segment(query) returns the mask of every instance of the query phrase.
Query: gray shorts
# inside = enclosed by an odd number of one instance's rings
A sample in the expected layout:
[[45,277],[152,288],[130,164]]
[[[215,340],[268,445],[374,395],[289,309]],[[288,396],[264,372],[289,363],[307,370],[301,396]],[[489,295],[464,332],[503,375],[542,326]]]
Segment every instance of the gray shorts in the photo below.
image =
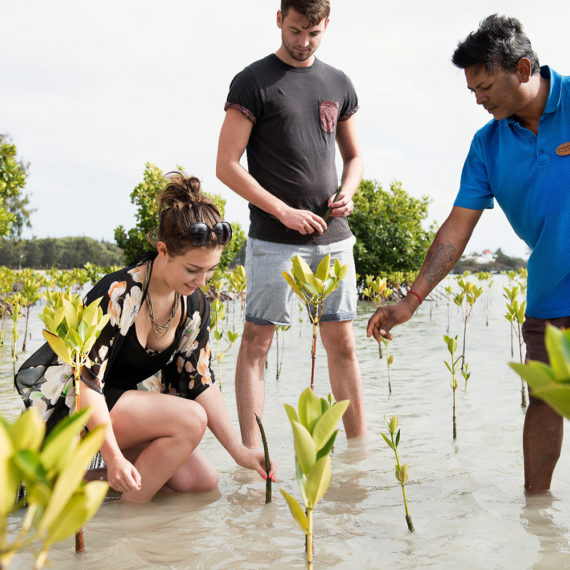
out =
[[349,265],[348,271],[338,288],[325,299],[321,321],[340,321],[355,320],[357,313],[357,300],[356,275],[352,250],[356,239],[352,236],[345,240],[325,245],[301,245],[270,242],[249,237],[246,248],[246,260],[245,264],[247,279],[246,306],[246,320],[258,325],[276,325],[285,326],[291,324],[291,303],[298,299],[284,279],[282,272],[291,273],[292,257],[299,254],[315,272],[320,260],[327,254],[331,253],[331,261],[338,259],[340,263]]

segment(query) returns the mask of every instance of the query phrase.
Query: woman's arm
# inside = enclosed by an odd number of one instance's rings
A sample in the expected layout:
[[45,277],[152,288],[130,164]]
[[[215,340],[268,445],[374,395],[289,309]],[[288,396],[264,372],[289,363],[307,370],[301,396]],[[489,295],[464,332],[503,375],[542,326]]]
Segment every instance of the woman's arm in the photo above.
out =
[[[264,454],[257,450],[251,449],[243,445],[236,430],[231,422],[222,396],[217,386],[213,384],[199,395],[195,401],[199,403],[205,409],[208,419],[208,426],[214,435],[236,462],[243,467],[256,470],[265,480],[266,478]],[[276,474],[276,466],[272,460],[269,476],[274,482]]]
[[100,451],[107,468],[107,479],[111,487],[122,492],[139,490],[141,486],[141,478],[137,469],[125,458],[120,449],[113,430],[111,418],[103,395],[84,384],[80,392],[80,409],[91,407],[92,413],[86,426],[91,430],[100,425],[106,425],[105,437]]

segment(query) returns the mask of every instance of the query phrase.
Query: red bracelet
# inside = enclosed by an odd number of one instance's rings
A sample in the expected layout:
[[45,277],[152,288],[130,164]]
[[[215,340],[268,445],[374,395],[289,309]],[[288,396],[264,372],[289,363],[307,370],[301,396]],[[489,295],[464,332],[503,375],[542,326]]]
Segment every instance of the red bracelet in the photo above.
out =
[[420,304],[422,303],[422,300],[420,296],[415,292],[411,290],[409,290],[408,293],[413,295],[418,299]]

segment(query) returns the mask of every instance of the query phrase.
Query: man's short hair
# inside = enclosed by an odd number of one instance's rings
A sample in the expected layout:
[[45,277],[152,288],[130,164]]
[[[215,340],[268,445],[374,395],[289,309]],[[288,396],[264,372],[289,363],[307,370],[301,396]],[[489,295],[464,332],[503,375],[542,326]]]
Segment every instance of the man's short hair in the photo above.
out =
[[453,64],[461,69],[465,69],[474,65],[483,65],[489,74],[498,66],[506,71],[511,72],[515,70],[520,59],[524,57],[529,59],[531,63],[531,73],[533,74],[539,71],[540,67],[537,54],[533,51],[530,40],[524,32],[521,22],[517,19],[493,14],[482,21],[476,31],[470,33],[464,41],[459,43],[452,57]]
[[281,0],[281,12],[283,17],[286,17],[288,10],[293,9],[300,14],[306,17],[309,23],[308,27],[318,25],[323,20],[329,17],[330,11],[330,4],[329,0]]

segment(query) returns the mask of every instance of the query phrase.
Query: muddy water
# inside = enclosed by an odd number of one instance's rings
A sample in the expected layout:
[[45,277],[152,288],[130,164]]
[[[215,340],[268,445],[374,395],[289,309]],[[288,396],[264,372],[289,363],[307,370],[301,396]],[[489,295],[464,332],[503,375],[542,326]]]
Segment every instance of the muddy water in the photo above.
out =
[[[482,299],[477,302],[467,331],[467,359],[473,372],[466,390],[461,380],[457,395],[457,439],[453,441],[449,375],[442,362],[448,355],[441,336],[447,331],[447,308],[444,301],[423,304],[412,322],[400,327],[393,342],[392,395],[388,394],[385,360],[379,360],[377,345],[365,338],[365,326],[373,306],[362,302],[355,325],[365,390],[368,435],[365,440],[348,445],[342,433],[336,441],[331,486],[315,512],[315,559],[317,568],[462,568],[570,568],[570,455],[566,441],[550,493],[526,498],[523,491],[521,438],[524,415],[520,405],[520,380],[506,365],[511,358],[508,324],[505,319],[500,278],[495,278],[486,311]],[[71,539],[56,545],[49,554],[54,568],[214,568],[219,569],[304,568],[303,539],[275,485],[273,505],[264,506],[264,483],[236,464],[210,434],[201,444],[220,472],[219,491],[201,495],[162,496],[145,505],[122,505],[110,496],[85,531],[86,555],[76,558]],[[264,422],[273,456],[280,466],[278,485],[298,497],[295,481],[291,432],[282,403],[294,404],[310,378],[310,328],[306,320],[285,333],[285,354],[281,379],[275,380],[276,357],[273,346],[266,373],[266,409]],[[399,449],[402,462],[409,463],[408,502],[416,532],[410,535],[405,524],[401,490],[395,479],[393,454],[379,435],[385,430],[384,417],[398,414],[402,431]],[[21,408],[11,389],[11,362],[5,345],[1,371],[0,412],[13,419]],[[234,346],[223,363],[223,393],[232,418],[236,418],[233,389]],[[329,393],[324,349],[319,346],[316,388],[320,396]],[[450,312],[450,334],[462,333],[461,316],[454,307]],[[31,568],[31,555],[18,556],[12,568]],[[32,332],[32,346],[42,342],[38,324]]]

